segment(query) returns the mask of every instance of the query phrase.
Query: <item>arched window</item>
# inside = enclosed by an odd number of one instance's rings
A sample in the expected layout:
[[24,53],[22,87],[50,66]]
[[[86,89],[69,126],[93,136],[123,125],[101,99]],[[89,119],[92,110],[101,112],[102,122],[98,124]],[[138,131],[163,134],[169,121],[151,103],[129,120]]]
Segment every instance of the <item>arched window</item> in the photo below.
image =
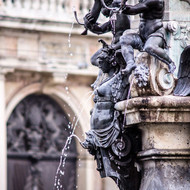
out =
[[[66,114],[60,106],[53,99],[45,95],[33,94],[28,96],[17,105],[13,111],[7,123],[7,130],[8,138],[7,142],[8,150],[8,190],[31,190],[29,189],[44,190],[53,189],[55,176],[59,163],[60,155],[63,147],[68,137],[70,136],[72,128],[71,124]],[[64,168],[65,174],[61,180],[63,189],[72,190],[76,188],[76,157],[77,159],[76,143],[73,139],[69,149],[67,152],[67,161]]]

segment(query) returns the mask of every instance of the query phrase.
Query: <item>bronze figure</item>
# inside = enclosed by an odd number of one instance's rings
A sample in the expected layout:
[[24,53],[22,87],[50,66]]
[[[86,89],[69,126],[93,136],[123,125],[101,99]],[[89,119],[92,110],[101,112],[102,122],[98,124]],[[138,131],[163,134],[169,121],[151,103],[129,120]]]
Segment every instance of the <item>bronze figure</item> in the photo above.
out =
[[139,0],[139,3],[133,6],[131,5],[125,5],[122,12],[128,15],[133,15],[140,14],[140,18],[139,33],[129,33],[128,31],[124,32],[122,37],[120,38],[121,48],[122,54],[126,62],[127,66],[124,71],[128,72],[136,68],[134,57],[134,49],[138,49],[140,51],[144,51],[155,57],[160,60],[167,64],[169,69],[169,72],[173,73],[176,67],[174,63],[170,58],[166,52],[167,45],[166,42],[166,32],[163,26],[163,18],[164,14],[165,6],[164,0]]
[[[93,90],[95,95],[94,100],[95,105],[91,113],[91,127],[90,131],[86,133],[86,140],[82,144],[83,148],[88,149],[91,154],[94,155],[97,162],[97,169],[100,173],[101,177],[110,177],[114,180],[121,190],[132,189],[137,189],[138,185],[139,174],[134,166],[135,156],[138,146],[134,139],[138,136],[137,131],[133,132],[130,132],[123,128],[124,119],[122,114],[114,108],[115,103],[126,99],[128,95],[129,87],[129,73],[123,73],[122,70],[125,66],[125,62],[121,59],[121,54],[116,55],[117,58],[114,57],[114,50],[104,42],[102,40],[103,47],[100,53],[97,58],[97,65],[103,73],[107,73],[108,77],[99,84],[100,85]],[[136,183],[134,183],[134,179],[137,179]]]

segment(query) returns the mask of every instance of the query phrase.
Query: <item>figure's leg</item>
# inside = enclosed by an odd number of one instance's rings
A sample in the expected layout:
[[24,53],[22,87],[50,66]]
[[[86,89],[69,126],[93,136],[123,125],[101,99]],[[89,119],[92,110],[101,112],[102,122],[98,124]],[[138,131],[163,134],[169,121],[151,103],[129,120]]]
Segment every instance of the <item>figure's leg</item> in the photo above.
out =
[[174,63],[169,56],[163,47],[164,47],[164,42],[162,38],[157,36],[153,36],[149,38],[146,42],[144,48],[145,51],[151,55],[162,61],[168,65],[169,69],[169,70],[172,74],[176,68],[175,64]]
[[121,47],[121,51],[124,59],[126,63],[126,68],[122,72],[129,73],[136,68],[136,66],[134,56],[134,49],[136,49],[141,50],[143,46],[143,43],[139,35],[134,33],[132,34],[126,33],[124,32],[120,39]]

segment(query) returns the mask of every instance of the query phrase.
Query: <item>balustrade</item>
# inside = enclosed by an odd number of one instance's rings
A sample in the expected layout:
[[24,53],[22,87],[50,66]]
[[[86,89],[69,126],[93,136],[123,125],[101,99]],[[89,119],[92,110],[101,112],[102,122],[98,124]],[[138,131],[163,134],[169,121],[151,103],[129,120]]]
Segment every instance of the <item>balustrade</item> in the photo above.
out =
[[[92,6],[94,2],[94,0],[0,0],[0,15],[4,15],[11,16],[19,18],[19,17],[23,18],[44,19],[48,20],[65,21],[72,21],[72,15],[73,7],[77,11],[79,18],[82,18],[89,10]],[[129,5],[130,4],[135,4],[139,1],[137,0],[128,0]],[[133,19],[135,18],[131,17],[133,21]]]
[[80,16],[82,16],[88,12],[94,1],[92,0],[0,0],[0,10],[4,10],[0,12],[1,15],[4,14],[8,16],[27,17],[31,18],[33,17],[36,19],[40,19],[41,17],[49,19],[50,15],[54,21],[58,18],[62,20],[61,21],[67,20],[72,13],[73,9],[74,8],[75,8]]

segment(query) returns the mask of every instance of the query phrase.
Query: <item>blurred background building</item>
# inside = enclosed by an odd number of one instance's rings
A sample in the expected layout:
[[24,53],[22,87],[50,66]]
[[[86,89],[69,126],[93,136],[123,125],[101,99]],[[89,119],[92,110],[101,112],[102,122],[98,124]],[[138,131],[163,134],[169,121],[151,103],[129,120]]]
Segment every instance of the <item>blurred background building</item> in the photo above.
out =
[[[43,190],[53,189],[54,181],[59,162],[61,151],[65,144],[67,138],[75,127],[75,134],[84,140],[85,131],[89,131],[89,125],[90,111],[93,105],[92,96],[92,90],[90,86],[95,80],[98,70],[90,64],[90,56],[101,46],[98,42],[98,37],[92,34],[85,36],[80,35],[84,29],[75,22],[73,13],[73,9],[77,10],[80,21],[92,6],[93,0],[1,0],[0,3],[0,147],[1,151],[0,164],[0,190],[31,190],[29,189]],[[109,186],[109,182],[101,180],[96,169],[95,161],[87,152],[80,147],[79,142],[73,139],[70,146],[64,170],[65,174],[62,179],[63,186],[68,190],[78,189],[81,190],[102,190]],[[109,36],[105,37],[110,40]]]
[[[63,148],[67,139],[74,129],[74,133],[83,141],[85,132],[89,130],[90,118],[90,111],[93,106],[92,89],[90,86],[94,81],[99,70],[90,64],[90,58],[100,47],[98,41],[99,37],[90,33],[86,36],[80,36],[84,28],[76,24],[73,14],[73,9],[77,10],[80,21],[92,6],[94,0],[0,0],[0,148],[1,152],[0,161],[0,190],[48,190],[53,189],[54,180],[59,163],[59,159]],[[100,190],[117,189],[114,183],[109,179],[104,180],[100,179],[99,174],[96,170],[96,165],[94,160],[86,151],[81,149],[79,142],[75,139],[73,139],[67,152],[67,159],[62,180],[65,189],[70,190],[78,189],[81,190]],[[137,28],[138,24],[138,15],[136,16],[131,16],[132,24],[132,28]],[[166,21],[170,20],[169,1],[166,1]],[[103,37],[109,43],[111,35],[108,34]],[[129,0],[128,4],[135,4],[139,0]]]

